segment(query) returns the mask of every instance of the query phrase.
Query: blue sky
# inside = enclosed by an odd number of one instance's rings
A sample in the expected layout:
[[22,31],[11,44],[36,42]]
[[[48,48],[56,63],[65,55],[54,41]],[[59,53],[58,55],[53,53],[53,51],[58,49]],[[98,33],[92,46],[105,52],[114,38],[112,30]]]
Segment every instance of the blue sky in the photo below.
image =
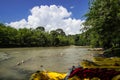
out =
[[[70,19],[73,23],[76,19],[77,22],[77,20],[81,20],[81,21],[85,19],[83,16],[84,16],[84,15],[88,10],[88,0],[1,0],[0,3],[0,22],[5,23],[7,23],[11,25],[12,27],[11,23],[19,21],[18,22],[22,21],[21,22],[23,21],[27,23],[27,24],[29,23],[28,18],[31,14],[32,16],[32,12],[31,11],[34,7],[39,6],[39,9],[41,9],[40,6],[46,6],[50,7],[52,5],[56,5],[53,7],[57,6],[59,10],[59,6],[61,6],[66,9],[68,13],[72,13],[68,16],[70,22]],[[46,26],[48,25],[44,25],[40,24],[38,25]],[[64,15],[63,19],[65,17]],[[21,25],[20,22],[19,25]]]

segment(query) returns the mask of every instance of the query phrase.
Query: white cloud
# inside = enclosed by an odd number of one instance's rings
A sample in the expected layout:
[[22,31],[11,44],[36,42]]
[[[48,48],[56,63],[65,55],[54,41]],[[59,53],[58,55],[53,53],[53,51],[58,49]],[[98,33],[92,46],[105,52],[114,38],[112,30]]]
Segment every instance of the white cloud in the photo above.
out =
[[27,27],[27,21],[24,19],[22,19],[22,20],[14,22],[11,22],[9,25],[8,23],[6,24],[16,28],[22,28]]
[[35,28],[39,26],[44,26],[47,32],[48,31],[53,30],[59,28],[63,29],[66,33],[67,34],[76,34],[80,32],[80,28],[82,27],[81,24],[85,21],[83,21],[79,19],[72,19],[71,16],[72,13],[67,11],[67,9],[61,6],[52,5],[48,6],[47,5],[43,6],[43,5],[41,6],[36,6],[34,7],[30,10],[31,14],[32,15],[29,15],[27,20],[23,19],[19,21],[8,23],[8,25],[9,25],[16,28],[21,28],[25,27],[30,28]]

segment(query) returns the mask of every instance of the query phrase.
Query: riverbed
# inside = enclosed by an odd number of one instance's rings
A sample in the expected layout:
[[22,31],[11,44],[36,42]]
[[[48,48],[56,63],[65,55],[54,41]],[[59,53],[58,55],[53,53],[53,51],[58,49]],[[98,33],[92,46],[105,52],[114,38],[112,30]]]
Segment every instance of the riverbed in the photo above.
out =
[[48,47],[26,48],[4,48],[0,49],[0,80],[29,80],[30,75],[34,72],[38,70],[42,70],[40,66],[43,65],[44,69],[48,70],[49,71],[66,72],[74,65],[77,66],[81,64],[79,63],[83,60],[92,60],[93,56],[93,54],[98,53],[100,53],[100,51],[90,51],[89,52],[88,47],[74,46],[68,46],[64,47]]

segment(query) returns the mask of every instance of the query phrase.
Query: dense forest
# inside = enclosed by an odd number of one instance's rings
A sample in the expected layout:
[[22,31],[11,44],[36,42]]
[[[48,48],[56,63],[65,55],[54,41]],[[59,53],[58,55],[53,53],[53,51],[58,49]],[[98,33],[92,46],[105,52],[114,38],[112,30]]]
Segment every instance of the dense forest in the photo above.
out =
[[89,12],[85,15],[86,17],[86,22],[84,23],[86,31],[87,39],[89,41],[90,45],[92,45],[94,47],[104,47],[102,48],[107,49],[115,47],[120,48],[120,0],[89,0],[90,2]]
[[0,47],[39,47],[43,46],[41,47],[52,46],[65,46],[69,45],[74,44],[74,39],[73,37],[75,36],[69,35],[67,36],[63,30],[61,29],[51,30],[53,31],[47,32],[45,31],[44,27],[41,26],[36,28],[37,29],[31,29],[33,28],[27,29],[28,28],[16,29],[15,28],[8,26],[3,25],[5,24],[0,24]]
[[84,46],[101,47],[105,49],[108,49],[114,47],[120,47],[120,1],[118,0],[88,0],[90,1],[89,5],[89,10],[87,14],[85,14],[86,20],[83,24],[85,26],[83,29],[79,30],[83,32],[81,34],[71,35],[66,35],[64,31],[61,29],[51,30],[53,31],[47,32],[45,31],[44,27],[40,26],[35,29],[29,28],[31,29],[24,28],[20,29],[16,29],[12,27],[4,25],[5,24],[0,24],[0,47],[34,47],[58,46],[62,46],[75,45]]
[[0,26],[0,47],[42,47],[57,46],[61,46],[76,45],[81,46],[90,45],[86,42],[88,42],[83,32],[83,34],[70,35],[66,35],[64,31],[61,29],[51,30],[53,31],[47,32],[45,31],[44,27],[40,26],[35,29],[29,28],[31,29],[25,28],[15,29],[15,28],[8,26],[5,25],[1,23]]

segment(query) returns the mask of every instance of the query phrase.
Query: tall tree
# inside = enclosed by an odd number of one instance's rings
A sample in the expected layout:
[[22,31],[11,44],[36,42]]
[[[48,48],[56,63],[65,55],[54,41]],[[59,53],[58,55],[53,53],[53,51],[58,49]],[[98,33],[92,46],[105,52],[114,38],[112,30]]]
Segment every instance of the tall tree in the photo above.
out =
[[95,42],[100,44],[98,45],[106,49],[108,48],[115,47],[120,47],[120,23],[119,25],[120,19],[120,0],[93,0],[92,4],[90,5],[90,9],[88,13],[86,15],[87,18],[85,24],[84,22],[85,26],[88,26],[93,29],[91,30],[94,31],[90,33],[94,33],[92,35],[96,34],[97,36],[98,37],[94,36],[91,37],[94,37],[92,38],[97,40],[94,40],[98,42]]
[[57,29],[56,28],[56,32],[61,35],[65,35],[65,31],[64,33],[63,29],[59,29],[61,28]]
[[36,28],[36,30],[45,31],[45,28],[41,26],[40,26]]

